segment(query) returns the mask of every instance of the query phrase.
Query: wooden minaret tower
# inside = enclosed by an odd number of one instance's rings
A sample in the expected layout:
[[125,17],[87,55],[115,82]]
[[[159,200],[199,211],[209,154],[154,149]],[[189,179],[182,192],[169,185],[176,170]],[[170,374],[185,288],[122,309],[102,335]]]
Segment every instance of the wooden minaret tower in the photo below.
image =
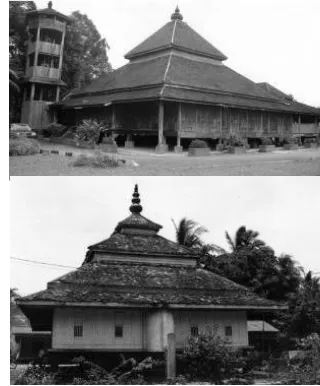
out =
[[24,79],[24,88],[21,121],[28,124],[33,129],[38,130],[47,126],[53,119],[49,110],[49,105],[59,100],[60,88],[64,83],[61,78],[64,43],[66,28],[69,18],[53,9],[51,0],[49,1],[48,8],[27,12],[27,23],[29,35],[27,55],[26,73]]

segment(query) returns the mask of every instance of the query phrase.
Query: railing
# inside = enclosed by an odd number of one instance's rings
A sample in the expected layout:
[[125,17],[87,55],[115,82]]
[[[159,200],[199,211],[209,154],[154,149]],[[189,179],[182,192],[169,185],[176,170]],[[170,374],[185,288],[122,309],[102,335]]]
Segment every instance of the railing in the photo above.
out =
[[29,67],[27,70],[27,77],[31,77],[31,76],[35,77],[50,78],[56,79],[60,79],[60,70],[56,68],[53,68],[41,66],[32,66],[34,67]]
[[303,135],[308,134],[316,134],[318,133],[320,129],[319,128],[315,123],[307,124],[302,123],[299,125],[298,123],[294,123],[292,129],[294,134],[299,134]]
[[53,19],[40,19],[40,21],[39,26],[42,28],[51,28],[56,29],[60,31],[64,31],[65,29],[66,24],[65,22],[61,22]]
[[65,30],[66,24],[65,22],[58,21],[54,19],[44,19],[42,18],[39,20],[30,21],[28,25],[29,25],[29,28],[38,28],[39,26],[42,28],[50,28],[58,30],[63,32]]
[[54,55],[60,55],[61,47],[61,45],[47,42],[39,41],[38,51],[42,53],[46,53]]

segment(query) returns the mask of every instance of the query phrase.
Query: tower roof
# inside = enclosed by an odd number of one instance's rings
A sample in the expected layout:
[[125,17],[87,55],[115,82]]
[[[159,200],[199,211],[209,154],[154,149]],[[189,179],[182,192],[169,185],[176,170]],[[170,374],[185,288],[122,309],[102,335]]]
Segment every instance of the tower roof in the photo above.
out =
[[49,1],[48,3],[48,7],[46,8],[35,10],[27,12],[27,17],[37,15],[37,14],[44,15],[55,15],[63,19],[67,22],[70,21],[70,18],[63,14],[53,9],[53,5],[52,1]]
[[177,7],[175,11],[171,16],[171,21],[166,24],[161,28],[141,43],[126,54],[124,58],[131,59],[170,48],[174,48],[179,50],[222,61],[227,59],[227,57],[190,27],[187,23],[183,22],[183,17],[178,7]]

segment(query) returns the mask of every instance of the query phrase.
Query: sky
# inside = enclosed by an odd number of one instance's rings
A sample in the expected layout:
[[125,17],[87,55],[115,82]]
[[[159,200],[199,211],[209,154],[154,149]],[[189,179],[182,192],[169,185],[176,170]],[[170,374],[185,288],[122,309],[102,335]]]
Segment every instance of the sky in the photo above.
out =
[[[229,58],[225,64],[245,76],[256,82],[268,82],[286,93],[292,94],[299,101],[316,106],[320,106],[320,73],[319,69],[320,57],[320,34],[319,30],[320,8],[320,0],[133,0],[67,0],[53,0],[53,8],[67,15],[76,10],[88,15],[110,46],[109,57],[112,65],[115,69],[127,63],[123,56],[129,51],[169,21],[170,17],[178,2],[184,21],[220,50]],[[35,1],[39,9],[47,6],[47,0]]]
[[[320,178],[306,177],[143,177],[12,177],[10,184],[11,256],[24,259],[75,267],[79,267],[82,263],[88,246],[108,238],[118,223],[130,214],[129,210],[134,184],[138,182],[143,209],[142,214],[151,220],[162,225],[161,235],[171,240],[175,239],[174,227],[172,221],[178,222],[183,217],[191,218],[208,229],[205,241],[217,244],[224,248],[228,248],[225,238],[226,229],[232,236],[241,225],[260,232],[260,238],[273,248],[277,254],[288,253],[307,270],[320,273],[320,245],[319,240],[320,196]],[[10,269],[10,287],[16,287],[23,296],[46,288],[46,283],[68,272],[72,268],[59,268],[20,262],[11,260]]]

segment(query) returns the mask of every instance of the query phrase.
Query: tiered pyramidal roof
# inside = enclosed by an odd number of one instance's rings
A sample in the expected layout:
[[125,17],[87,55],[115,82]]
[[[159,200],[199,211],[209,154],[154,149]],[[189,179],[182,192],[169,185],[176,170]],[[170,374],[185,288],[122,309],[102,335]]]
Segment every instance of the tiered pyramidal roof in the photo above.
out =
[[130,209],[131,215],[119,223],[111,237],[99,243],[89,247],[85,261],[80,268],[48,283],[46,290],[33,294],[19,300],[19,304],[27,315],[32,315],[32,306],[36,307],[42,304],[49,308],[64,305],[121,307],[125,306],[138,307],[159,307],[186,308],[190,307],[227,309],[276,309],[280,306],[274,302],[259,298],[248,289],[210,271],[197,267],[196,261],[199,256],[198,252],[168,240],[157,234],[161,226],[149,220],[141,215],[142,209],[137,185],[134,192]]
[[300,112],[313,114],[318,113],[315,108],[279,98],[276,94],[234,71],[223,63],[228,58],[220,51],[190,27],[184,20],[178,7],[173,14],[169,22],[125,55],[130,62],[126,65],[95,80],[83,89],[74,91],[62,104],[65,108],[99,106],[107,105],[111,103],[120,102],[161,100],[218,105],[269,110],[273,111]]
[[166,24],[144,41],[124,56],[126,58],[131,60],[151,53],[160,52],[167,49],[174,49],[199,55],[205,57],[221,60],[225,60],[228,58],[211,44],[190,27],[187,23],[183,22],[183,17],[178,7],[177,8],[171,17],[171,21]]

